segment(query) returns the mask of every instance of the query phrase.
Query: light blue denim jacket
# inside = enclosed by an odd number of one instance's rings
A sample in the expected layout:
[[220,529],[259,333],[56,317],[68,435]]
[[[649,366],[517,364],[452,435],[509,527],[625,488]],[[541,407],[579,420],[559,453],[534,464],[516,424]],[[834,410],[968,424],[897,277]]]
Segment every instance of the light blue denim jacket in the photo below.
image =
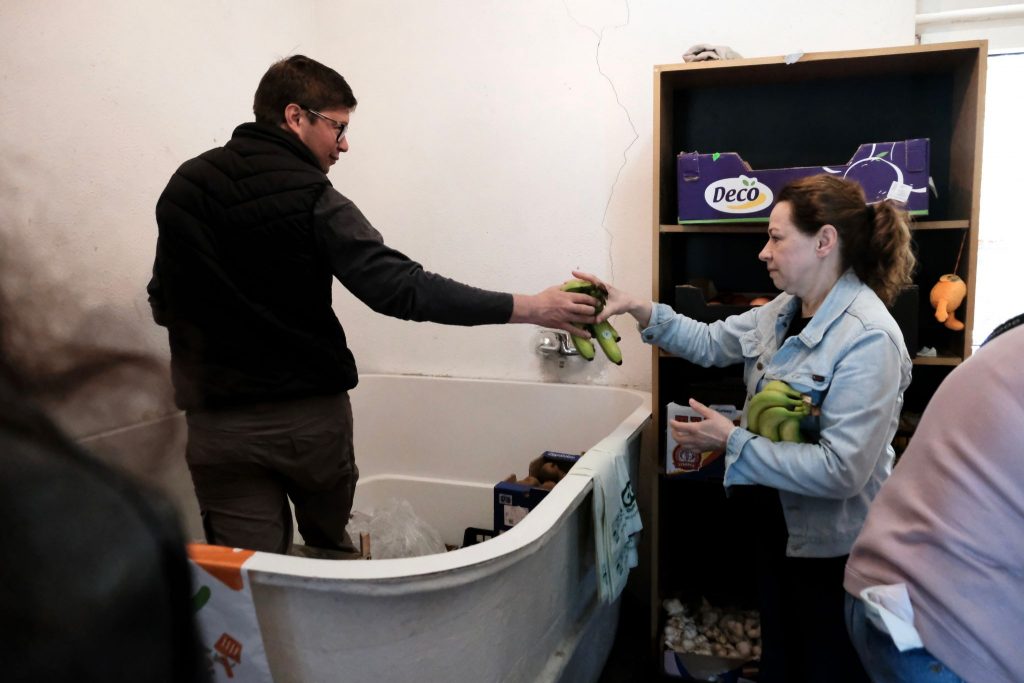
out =
[[787,555],[801,557],[832,557],[848,553],[866,517],[869,504],[892,469],[894,452],[891,446],[903,402],[903,394],[911,379],[911,363],[901,331],[882,301],[849,270],[837,282],[799,336],[784,338],[791,319],[800,312],[800,300],[783,292],[768,304],[708,325],[675,313],[668,305],[655,303],[649,326],[641,332],[643,340],[704,367],[743,363],[747,402],[769,380],[780,379],[811,397],[812,403],[820,408],[820,415],[803,419],[801,427],[805,434],[817,435],[817,443],[776,443],[746,430],[746,404],[741,427],[733,430],[726,441],[724,486],[759,484],[779,489],[789,535]]

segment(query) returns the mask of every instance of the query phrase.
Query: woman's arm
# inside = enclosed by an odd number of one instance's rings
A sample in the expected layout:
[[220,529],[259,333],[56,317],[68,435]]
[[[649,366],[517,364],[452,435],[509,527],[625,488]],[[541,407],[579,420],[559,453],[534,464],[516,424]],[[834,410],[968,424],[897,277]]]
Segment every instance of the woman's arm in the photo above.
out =
[[848,349],[836,365],[829,388],[820,406],[820,436],[817,444],[775,443],[744,430],[736,430],[729,438],[725,485],[760,484],[807,496],[837,499],[849,498],[862,490],[888,447],[895,430],[902,404],[901,395],[903,376],[900,350],[885,332],[878,330],[867,333]]

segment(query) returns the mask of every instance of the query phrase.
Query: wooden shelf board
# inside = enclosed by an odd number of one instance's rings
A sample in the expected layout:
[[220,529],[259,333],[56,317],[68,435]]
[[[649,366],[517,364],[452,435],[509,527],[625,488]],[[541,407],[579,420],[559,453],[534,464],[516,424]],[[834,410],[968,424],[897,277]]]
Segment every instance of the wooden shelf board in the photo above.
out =
[[715,233],[730,234],[767,233],[767,222],[760,223],[716,223],[675,225],[671,224],[660,225],[660,233],[687,233],[700,234]]
[[[914,365],[947,366],[955,366],[962,363],[962,358],[955,356],[944,356],[926,357],[915,356],[912,360]],[[658,354],[660,358],[675,359],[680,358],[662,349],[659,349]]]
[[912,361],[914,365],[948,366],[954,366],[959,365],[962,361],[961,357],[951,356],[945,356],[927,357],[915,356]]
[[[681,233],[696,234],[758,234],[767,232],[767,222],[759,223],[712,223],[690,224],[663,224],[659,226],[659,232],[663,234]],[[911,231],[926,230],[961,230],[970,228],[970,220],[939,220],[935,221],[915,221],[911,223]]]
[[911,224],[911,230],[945,230],[970,229],[970,220],[943,220],[941,221],[916,221]]

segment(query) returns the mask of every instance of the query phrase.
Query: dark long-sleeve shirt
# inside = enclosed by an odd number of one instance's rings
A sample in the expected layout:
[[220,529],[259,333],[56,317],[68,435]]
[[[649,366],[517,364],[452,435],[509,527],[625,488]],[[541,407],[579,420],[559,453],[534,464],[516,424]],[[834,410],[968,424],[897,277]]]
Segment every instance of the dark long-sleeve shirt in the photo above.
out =
[[456,325],[500,324],[511,319],[513,295],[479,289],[426,271],[420,264],[388,246],[354,204],[333,188],[311,153],[296,136],[273,126],[242,124],[228,143],[183,164],[170,180],[156,207],[159,237],[149,295],[155,322],[168,328],[177,404],[184,409],[211,409],[337,393],[355,387],[358,373],[342,327],[331,306],[331,287],[334,276],[373,310],[396,318]]

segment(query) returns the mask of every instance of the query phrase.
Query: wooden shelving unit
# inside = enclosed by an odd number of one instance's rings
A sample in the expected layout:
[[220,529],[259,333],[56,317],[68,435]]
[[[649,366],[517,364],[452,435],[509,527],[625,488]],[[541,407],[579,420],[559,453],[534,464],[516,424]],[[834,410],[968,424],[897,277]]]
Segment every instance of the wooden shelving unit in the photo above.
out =
[[[944,375],[970,355],[977,253],[984,90],[987,42],[976,41],[895,48],[805,54],[791,65],[781,57],[665,65],[654,68],[653,299],[672,305],[675,286],[694,278],[712,279],[721,291],[775,291],[757,255],[765,240],[766,222],[678,225],[676,157],[680,152],[738,152],[754,169],[843,163],[860,143],[923,138],[930,139],[930,171],[937,193],[930,197],[929,213],[912,224],[919,265],[915,279],[920,289],[916,333],[920,345],[937,348],[937,357],[915,358],[914,380],[905,397],[906,407],[920,412]],[[665,404],[695,397],[707,403],[744,403],[741,368],[707,369],[653,349],[654,427],[660,447],[642,466],[641,476],[654,479],[646,506],[649,510],[651,601],[650,626],[652,664],[661,669],[661,601],[668,597],[744,602],[754,593],[743,564],[743,549],[726,543],[728,518],[720,481],[701,482],[664,476]],[[938,276],[955,270],[968,284],[967,304],[957,314],[966,324],[965,332],[953,332],[935,322],[927,296]]]

